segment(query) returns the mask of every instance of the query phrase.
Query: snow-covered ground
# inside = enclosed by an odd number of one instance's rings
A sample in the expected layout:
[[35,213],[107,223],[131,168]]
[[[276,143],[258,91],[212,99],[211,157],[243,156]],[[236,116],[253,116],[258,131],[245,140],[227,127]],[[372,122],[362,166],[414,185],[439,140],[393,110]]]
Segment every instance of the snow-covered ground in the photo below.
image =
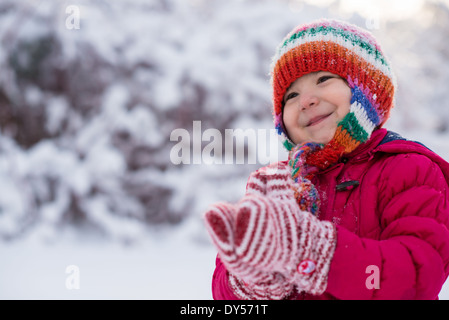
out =
[[214,268],[216,252],[211,245],[194,239],[184,226],[184,231],[174,232],[156,237],[150,236],[131,245],[99,240],[85,240],[64,236],[53,243],[44,243],[31,238],[10,244],[0,243],[0,299],[144,299],[171,300],[186,299],[190,300],[203,299],[212,299],[211,290],[211,279]]

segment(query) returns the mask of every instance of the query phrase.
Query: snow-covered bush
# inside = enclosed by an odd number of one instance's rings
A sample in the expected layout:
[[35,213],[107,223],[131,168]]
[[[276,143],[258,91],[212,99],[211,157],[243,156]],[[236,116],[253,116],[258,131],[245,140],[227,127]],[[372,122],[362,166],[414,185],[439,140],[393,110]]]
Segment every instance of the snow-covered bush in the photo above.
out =
[[[191,216],[198,216],[210,203],[220,200],[235,201],[242,195],[249,172],[263,163],[237,165],[201,164],[175,164],[169,157],[176,142],[169,138],[178,127],[192,133],[194,121],[201,121],[202,130],[217,129],[225,136],[226,129],[242,128],[271,129],[270,90],[268,74],[270,59],[281,38],[296,24],[321,17],[340,17],[335,12],[305,4],[292,11],[292,0],[215,0],[49,1],[5,0],[0,3],[0,239],[10,239],[36,229],[48,236],[68,226],[76,226],[121,239],[132,239],[146,232],[149,225],[176,224]],[[405,101],[408,109],[402,109],[408,122],[397,122],[404,127],[411,123],[423,124],[422,114],[412,114],[408,110],[432,110],[439,123],[428,128],[441,134],[448,131],[449,116],[445,109],[447,97],[444,82],[449,73],[439,68],[447,56],[447,44],[440,41],[448,31],[448,11],[429,5],[426,9],[444,16],[424,28],[413,21],[392,24],[386,37],[407,37],[411,50],[421,50],[413,56],[415,69],[408,70],[409,65],[399,63],[400,86],[398,105]],[[431,71],[438,73],[439,86],[430,85],[419,93],[415,102],[409,94],[415,85],[408,75],[425,73],[419,84],[430,81]],[[386,46],[386,51],[396,53],[393,60],[401,62],[401,55],[408,52],[393,41]],[[430,95],[435,98],[423,109],[422,104]],[[430,30],[433,36],[429,38],[424,30]],[[419,46],[422,39],[428,47]],[[202,149],[208,141],[200,141]],[[257,147],[249,145],[250,153]]]
[[[6,45],[1,52],[0,98],[1,108],[1,152],[0,236],[7,240],[37,227],[49,234],[68,225],[88,226],[99,232],[123,238],[134,237],[144,231],[145,224],[176,223],[195,212],[199,203],[205,206],[214,194],[229,194],[235,180],[243,181],[248,172],[247,165],[233,170],[230,165],[219,171],[200,165],[173,165],[169,156],[174,143],[170,139],[170,133],[178,127],[191,131],[193,121],[200,120],[204,128],[230,129],[241,114],[257,119],[270,119],[269,93],[266,74],[273,44],[264,35],[278,33],[273,24],[260,25],[272,8],[268,3],[259,3],[256,10],[248,10],[253,3],[234,1],[232,5],[217,2],[191,3],[185,1],[154,0],[107,3],[102,1],[52,2],[4,1],[1,5],[1,38]],[[259,28],[247,28],[248,20],[259,21]],[[219,189],[215,185],[216,179],[222,179]]]

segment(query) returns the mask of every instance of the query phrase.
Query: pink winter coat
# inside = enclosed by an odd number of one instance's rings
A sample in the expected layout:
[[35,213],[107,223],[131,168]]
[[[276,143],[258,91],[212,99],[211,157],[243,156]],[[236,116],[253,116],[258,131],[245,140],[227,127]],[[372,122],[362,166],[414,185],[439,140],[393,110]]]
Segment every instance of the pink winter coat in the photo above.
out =
[[[449,164],[440,157],[423,146],[411,141],[392,139],[392,135],[382,128],[373,132],[371,139],[344,158],[336,165],[318,174],[314,182],[320,192],[321,204],[319,219],[333,221],[337,228],[337,244],[330,268],[326,292],[318,297],[303,293],[297,295],[295,299],[438,299],[438,295],[449,273]],[[228,282],[227,271],[217,256],[216,267],[212,282],[213,299],[237,299],[229,287]],[[380,280],[376,284],[375,276]]]

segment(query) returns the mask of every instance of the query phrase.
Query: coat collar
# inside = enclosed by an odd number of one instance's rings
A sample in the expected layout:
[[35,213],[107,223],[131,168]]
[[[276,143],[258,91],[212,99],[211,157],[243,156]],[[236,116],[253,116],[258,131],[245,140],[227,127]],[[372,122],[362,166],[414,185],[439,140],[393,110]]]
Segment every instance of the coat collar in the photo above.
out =
[[[374,153],[376,148],[387,134],[388,130],[381,128],[374,131],[368,141],[360,145],[352,152],[341,157],[340,161],[334,165],[322,171],[318,172],[318,174],[324,174],[330,171],[333,171],[339,168],[342,168],[345,163],[350,162],[354,162],[369,158]],[[339,170],[335,173],[338,174]]]

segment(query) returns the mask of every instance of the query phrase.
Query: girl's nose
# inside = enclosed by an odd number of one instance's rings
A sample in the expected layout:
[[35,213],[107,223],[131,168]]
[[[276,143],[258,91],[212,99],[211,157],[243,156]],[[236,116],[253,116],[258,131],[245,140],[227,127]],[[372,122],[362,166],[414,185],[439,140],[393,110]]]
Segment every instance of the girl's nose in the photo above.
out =
[[300,99],[300,106],[301,110],[305,110],[311,107],[313,107],[317,105],[319,101],[319,99],[316,94],[312,93],[307,93],[309,94],[304,94],[300,97],[303,99]]

